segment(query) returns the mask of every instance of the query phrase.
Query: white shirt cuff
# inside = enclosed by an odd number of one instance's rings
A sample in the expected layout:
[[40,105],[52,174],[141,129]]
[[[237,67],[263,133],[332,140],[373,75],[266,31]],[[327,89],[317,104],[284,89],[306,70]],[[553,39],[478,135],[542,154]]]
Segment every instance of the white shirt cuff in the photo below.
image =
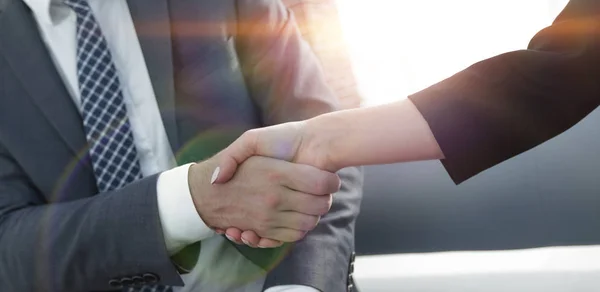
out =
[[158,210],[167,249],[170,255],[175,254],[186,246],[208,238],[216,234],[203,221],[197,212],[193,202],[189,188],[188,179],[188,170],[192,164],[187,164],[162,173],[158,176],[157,188]]
[[319,291],[312,287],[305,286],[299,285],[286,285],[284,286],[278,286],[267,289],[265,292],[319,292]]

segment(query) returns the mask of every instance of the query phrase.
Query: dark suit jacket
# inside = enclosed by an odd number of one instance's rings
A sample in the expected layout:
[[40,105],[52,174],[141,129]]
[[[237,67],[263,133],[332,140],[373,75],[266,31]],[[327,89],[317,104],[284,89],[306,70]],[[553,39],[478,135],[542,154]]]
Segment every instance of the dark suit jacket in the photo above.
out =
[[446,157],[442,162],[455,182],[459,183],[488,168],[534,147],[569,129],[595,109],[600,104],[600,0],[571,0],[552,25],[539,32],[531,41],[527,50],[514,51],[482,61],[447,79],[410,97],[429,124]]
[[[21,0],[0,0],[0,291],[72,291],[111,290],[113,284],[126,278],[150,282],[157,278],[162,285],[182,285],[181,279],[166,251],[157,210],[156,193],[156,176],[147,177],[120,190],[99,195],[87,153],[81,119],[40,37],[33,15]],[[154,0],[128,0],[170,143],[180,164],[207,158],[227,145],[244,131],[255,127],[310,117],[335,110],[339,105],[326,85],[317,61],[300,37],[293,20],[279,1],[265,0],[174,1]],[[354,221],[360,205],[362,177],[358,168],[342,170],[343,190],[335,197],[332,209],[319,226],[294,248],[268,276],[266,286],[293,284],[312,286],[323,291],[345,291],[353,248]],[[268,260],[274,252],[258,249]],[[267,261],[259,265],[276,265]]]

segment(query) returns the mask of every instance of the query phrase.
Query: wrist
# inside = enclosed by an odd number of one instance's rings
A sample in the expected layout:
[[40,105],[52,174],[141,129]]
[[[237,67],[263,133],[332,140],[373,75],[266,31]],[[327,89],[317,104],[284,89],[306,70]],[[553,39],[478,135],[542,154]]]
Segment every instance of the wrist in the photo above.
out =
[[336,117],[331,114],[326,114],[310,119],[306,121],[305,131],[304,135],[306,140],[307,151],[316,157],[318,161],[315,166],[324,170],[335,172],[339,170],[340,166],[335,153],[339,150],[337,144],[339,132],[335,121]]
[[194,205],[189,186],[189,174],[190,164],[186,164],[164,172],[159,175],[157,182],[157,194],[158,212],[167,249],[172,256],[186,246],[213,236],[214,232],[210,229],[198,215]]
[[210,180],[217,166],[216,159],[211,159],[194,164],[190,167],[188,174],[188,182],[191,195],[194,206],[198,215],[210,230],[214,230],[218,223],[211,216],[207,216],[207,210],[210,209],[212,204],[210,199],[211,193],[211,187]]

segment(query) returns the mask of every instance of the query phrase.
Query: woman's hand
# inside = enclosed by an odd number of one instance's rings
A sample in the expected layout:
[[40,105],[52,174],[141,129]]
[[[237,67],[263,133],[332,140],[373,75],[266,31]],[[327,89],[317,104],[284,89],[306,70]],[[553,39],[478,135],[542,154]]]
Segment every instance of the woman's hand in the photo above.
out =
[[218,154],[219,165],[213,175],[211,183],[216,184],[223,184],[230,180],[236,172],[237,167],[247,159],[253,156],[263,156],[311,166],[332,172],[338,171],[328,162],[327,143],[328,137],[322,137],[317,128],[309,128],[311,121],[292,122],[281,124],[264,128],[254,129],[246,132],[232,144]]

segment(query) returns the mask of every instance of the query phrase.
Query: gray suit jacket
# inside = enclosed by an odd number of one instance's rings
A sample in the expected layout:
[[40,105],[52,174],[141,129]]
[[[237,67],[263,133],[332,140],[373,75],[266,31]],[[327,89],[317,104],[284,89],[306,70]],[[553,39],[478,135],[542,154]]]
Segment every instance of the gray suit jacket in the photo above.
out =
[[[32,14],[21,0],[0,0],[0,291],[75,291],[108,290],[130,282],[182,285],[178,272],[167,253],[157,212],[156,191],[156,176],[147,177],[120,190],[99,195],[86,150],[86,143],[81,120],[39,34]],[[310,117],[337,109],[336,100],[325,84],[317,61],[299,35],[292,18],[278,0],[200,0],[194,1],[128,0],[168,137],[180,163],[205,159],[227,145],[244,131],[254,127]],[[259,264],[263,266],[276,266],[271,260],[282,254],[287,256],[269,274],[266,285],[297,284],[312,286],[323,291],[346,291],[352,255],[354,224],[360,205],[362,177],[359,168],[342,170],[343,190],[336,195],[332,209],[317,228],[290,250],[256,251],[252,260],[268,259]]]
[[304,38],[310,44],[323,67],[327,83],[334,92],[341,103],[341,108],[346,109],[359,107],[361,103],[361,97],[347,45],[344,39],[340,18],[338,13],[337,0],[281,0],[295,15],[296,21]]

